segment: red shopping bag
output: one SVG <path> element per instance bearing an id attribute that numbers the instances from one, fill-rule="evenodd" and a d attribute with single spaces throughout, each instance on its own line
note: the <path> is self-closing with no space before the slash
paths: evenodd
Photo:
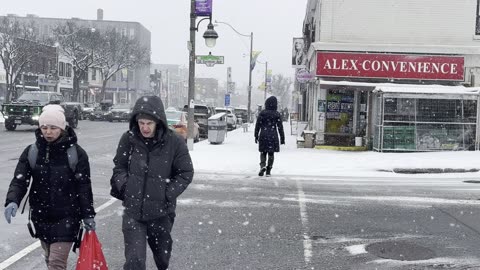
<path id="1" fill-rule="evenodd" d="M 77 263 L 76 270 L 108 270 L 108 267 L 102 251 L 101 245 L 96 235 L 95 231 L 87 231 L 84 235 L 82 242 L 81 242 L 79 255 Z"/>

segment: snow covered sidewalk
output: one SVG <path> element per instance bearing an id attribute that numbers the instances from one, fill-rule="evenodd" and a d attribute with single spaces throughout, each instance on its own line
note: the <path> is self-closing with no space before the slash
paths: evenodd
<path id="1" fill-rule="evenodd" d="M 395 168 L 417 169 L 426 168 L 438 168 L 467 169 L 480 168 L 480 151 L 437 152 L 413 153 L 380 153 L 371 151 L 365 152 L 351 152 L 296 148 L 296 136 L 290 135 L 290 126 L 284 122 L 286 145 L 282 145 L 280 152 L 275 154 L 275 161 L 271 175 L 296 176 L 350 176 L 401 177 L 409 176 L 391 172 Z M 206 140 L 195 144 L 191 154 L 196 172 L 205 173 L 226 173 L 248 175 L 257 175 L 259 168 L 259 157 L 258 146 L 254 141 L 254 125 L 251 124 L 248 132 L 244 132 L 241 128 L 228 133 L 223 144 L 215 145 L 211 144 Z M 445 173 L 441 174 L 416 174 L 415 177 L 426 177 L 430 178 L 441 177 L 464 177 L 475 178 L 480 177 L 480 173 Z"/>

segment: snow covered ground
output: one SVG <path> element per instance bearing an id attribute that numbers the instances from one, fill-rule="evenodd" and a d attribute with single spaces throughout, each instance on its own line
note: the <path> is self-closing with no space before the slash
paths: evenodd
<path id="1" fill-rule="evenodd" d="M 463 169 L 480 168 L 480 151 L 425 152 L 419 153 L 380 153 L 371 151 L 361 152 L 351 152 L 296 148 L 296 136 L 290 135 L 290 126 L 285 122 L 286 145 L 282 145 L 280 152 L 275 154 L 275 161 L 272 171 L 272 175 L 292 176 L 351 176 L 400 177 L 408 177 L 407 175 L 381 171 L 378 170 L 391 170 L 395 168 L 446 168 Z M 228 133 L 223 144 L 214 145 L 205 140 L 194 145 L 194 149 L 191 153 L 194 164 L 195 171 L 201 173 L 226 173 L 248 175 L 257 175 L 259 168 L 259 157 L 258 146 L 254 141 L 254 125 L 250 125 L 248 132 L 244 133 L 241 128 Z M 415 177 L 426 177 L 430 178 L 443 177 L 480 177 L 480 173 L 445 173 L 441 174 L 416 174 Z"/>

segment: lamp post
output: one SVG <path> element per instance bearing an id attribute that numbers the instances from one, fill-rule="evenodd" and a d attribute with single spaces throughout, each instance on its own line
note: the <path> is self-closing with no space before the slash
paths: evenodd
<path id="1" fill-rule="evenodd" d="M 188 103 L 187 134 L 187 145 L 189 150 L 193 150 L 194 111 L 195 87 L 195 63 L 196 59 L 195 48 L 195 41 L 196 33 L 198 30 L 198 26 L 204 19 L 209 19 L 210 21 L 204 34 L 205 43 L 207 47 L 214 47 L 218 36 L 211 21 L 211 16 L 202 19 L 196 24 L 197 16 L 195 12 L 196 8 L 195 4 L 196 0 L 191 0 L 190 25 L 189 57 L 188 99 Z"/>
<path id="2" fill-rule="evenodd" d="M 250 39 L 250 51 L 249 56 L 250 54 L 248 67 L 249 69 L 249 75 L 248 94 L 248 99 L 247 112 L 248 122 L 251 122 L 251 100 L 252 80 L 252 66 L 253 38 L 253 32 L 250 33 L 250 35 L 246 35 L 239 32 L 231 25 L 230 24 L 225 22 L 215 21 L 215 23 L 217 23 L 224 24 L 228 26 L 235 32 L 239 35 L 242 36 L 251 38 Z"/>

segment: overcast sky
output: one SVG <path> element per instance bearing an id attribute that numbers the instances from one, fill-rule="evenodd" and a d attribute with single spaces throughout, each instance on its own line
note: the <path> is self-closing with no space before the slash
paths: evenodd
<path id="1" fill-rule="evenodd" d="M 29 14 L 35 14 L 41 17 L 96 19 L 96 11 L 98 7 L 104 9 L 104 20 L 135 21 L 139 22 L 152 32 L 152 62 L 163 64 L 178 64 L 188 67 L 188 60 L 187 41 L 189 37 L 189 22 L 190 0 L 83 0 L 79 1 L 61 0 L 23 0 L 21 1 L 11 1 L 6 5 L 2 5 L 1 10 L 2 15 L 12 13 L 22 16 Z M 259 61 L 267 61 L 274 74 L 280 73 L 293 77 L 294 72 L 290 64 L 292 37 L 301 36 L 302 24 L 305 13 L 307 0 L 213 0 L 213 20 L 228 22 L 240 32 L 246 34 L 254 33 L 254 50 L 262 51 L 259 57 Z M 226 64 L 208 68 L 202 65 L 197 65 L 197 77 L 214 77 L 225 81 L 227 67 L 232 66 L 232 77 L 239 87 L 248 82 L 248 64 L 249 38 L 239 36 L 226 25 L 219 25 L 215 27 L 219 35 L 217 46 L 210 50 L 215 55 L 224 55 Z M 207 25 L 207 20 L 200 24 L 200 29 L 197 33 L 197 55 L 209 53 L 202 37 Z M 253 74 L 253 84 L 254 90 L 263 80 L 265 66 L 258 63 Z"/>

